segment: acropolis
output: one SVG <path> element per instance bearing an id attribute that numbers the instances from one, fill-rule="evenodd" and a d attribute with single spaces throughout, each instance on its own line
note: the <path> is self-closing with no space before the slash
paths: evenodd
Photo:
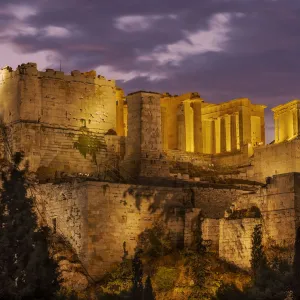
<path id="1" fill-rule="evenodd" d="M 250 267 L 251 235 L 256 224 L 263 224 L 264 246 L 279 245 L 291 254 L 300 220 L 300 100 L 288 98 L 286 103 L 273 108 L 275 133 L 273 142 L 266 145 L 265 130 L 264 104 L 253 104 L 249 98 L 233 99 L 220 104 L 208 103 L 196 92 L 177 95 L 147 91 L 139 91 L 126 95 L 121 87 L 117 87 L 114 80 L 109 80 L 93 71 L 87 72 L 73 71 L 69 74 L 51 69 L 39 72 L 35 63 L 29 63 L 18 66 L 17 70 L 7 67 L 0 69 L 1 143 L 1 158 L 10 159 L 11 154 L 23 150 L 31 172 L 35 173 L 39 180 L 34 189 L 36 199 L 45 219 L 64 235 L 74 248 L 91 276 L 97 280 L 116 262 L 120 261 L 125 241 L 129 255 L 133 255 L 138 235 L 156 220 L 168 214 L 167 225 L 173 233 L 174 244 L 189 247 L 192 243 L 195 220 L 200 211 L 205 219 L 202 225 L 204 237 L 221 258 L 245 269 Z M 259 213 L 251 214 L 254 206 Z"/>

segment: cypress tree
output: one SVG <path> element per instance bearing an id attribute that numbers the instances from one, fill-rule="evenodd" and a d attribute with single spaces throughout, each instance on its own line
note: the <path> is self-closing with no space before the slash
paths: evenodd
<path id="1" fill-rule="evenodd" d="M 148 275 L 145 283 L 144 292 L 144 296 L 143 300 L 155 300 L 155 298 L 153 290 L 150 275 L 149 277 Z"/>
<path id="2" fill-rule="evenodd" d="M 22 153 L 16 153 L 13 158 L 13 162 L 7 173 L 2 172 L 2 177 L 3 185 L 0 194 L 0 266 L 0 298 L 9 299 L 51 299 L 59 288 L 59 284 L 56 263 L 49 257 L 48 246 L 48 241 L 49 229 L 45 227 L 38 228 L 37 218 L 33 209 L 34 203 L 32 198 L 27 196 L 27 191 L 26 174 L 28 170 L 28 166 L 24 169 L 20 171 L 19 166 L 23 158 Z"/>
<path id="3" fill-rule="evenodd" d="M 143 275 L 143 267 L 142 262 L 140 258 L 140 252 L 136 250 L 135 255 L 132 264 L 133 277 L 133 281 L 132 296 L 134 300 L 141 300 L 143 296 L 143 281 L 142 283 Z"/>
<path id="4" fill-rule="evenodd" d="M 251 261 L 251 268 L 255 278 L 256 276 L 259 272 L 267 267 L 267 261 L 265 253 L 263 248 L 262 241 L 262 230 L 261 225 L 256 225 L 252 234 L 252 240 Z"/>
<path id="5" fill-rule="evenodd" d="M 293 271 L 294 283 L 294 292 L 296 299 L 300 299 L 300 228 L 298 228 L 296 234 L 295 246 L 294 253 Z"/>

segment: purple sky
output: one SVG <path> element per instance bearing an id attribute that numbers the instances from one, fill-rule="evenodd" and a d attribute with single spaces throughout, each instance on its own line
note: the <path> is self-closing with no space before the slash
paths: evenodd
<path id="1" fill-rule="evenodd" d="M 113 0 L 109 1 L 93 0 L 0 0 L 0 66 L 10 65 L 14 68 L 19 64 L 30 61 L 37 62 L 39 69 L 52 68 L 58 69 L 61 59 L 63 71 L 68 72 L 75 69 L 85 71 L 93 69 L 110 79 L 117 79 L 117 83 L 128 93 L 137 90 L 149 90 L 179 94 L 196 90 L 208 102 L 216 103 L 239 97 L 248 97 L 254 102 L 268 105 L 266 112 L 266 122 L 267 138 L 269 142 L 273 139 L 273 123 L 270 108 L 299 97 L 300 91 L 299 77 L 300 71 L 300 0 L 158 0 Z"/>

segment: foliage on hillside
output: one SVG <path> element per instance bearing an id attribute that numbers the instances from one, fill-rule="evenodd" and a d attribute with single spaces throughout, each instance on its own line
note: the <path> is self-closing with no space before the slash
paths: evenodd
<path id="1" fill-rule="evenodd" d="M 222 285 L 232 284 L 242 289 L 244 285 L 250 281 L 250 275 L 243 271 L 219 259 L 212 253 L 205 252 L 203 247 L 198 247 L 194 250 L 177 251 L 176 249 L 172 249 L 166 238 L 169 234 L 165 228 L 157 224 L 154 228 L 146 230 L 140 237 L 138 245 L 142 252 L 141 259 L 143 266 L 143 282 L 145 286 L 148 275 L 151 280 L 154 293 L 157 300 L 161 299 L 170 300 L 203 299 L 211 299 Z M 133 269 L 132 268 L 132 260 L 124 259 L 122 263 L 117 265 L 115 269 L 104 278 L 97 288 L 99 299 L 125 299 L 129 295 L 132 288 Z M 199 238 L 199 242 L 203 239 Z"/>

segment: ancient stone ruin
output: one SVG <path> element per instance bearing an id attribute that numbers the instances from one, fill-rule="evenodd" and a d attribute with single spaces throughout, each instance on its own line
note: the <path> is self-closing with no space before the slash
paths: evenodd
<path id="1" fill-rule="evenodd" d="M 275 245 L 282 247 L 292 256 L 296 232 L 300 224 L 300 126 L 300 99 L 273 108 L 275 123 L 275 141 L 266 146 L 265 137 L 264 105 L 256 105 L 246 98 L 235 99 L 221 104 L 206 103 L 197 92 L 176 96 L 145 91 L 140 91 L 124 96 L 122 89 L 116 86 L 114 81 L 96 75 L 94 71 L 83 73 L 74 70 L 70 75 L 50 69 L 43 72 L 38 71 L 35 63 L 21 64 L 15 71 L 8 67 L 0 70 L 1 131 L 0 136 L 1 158 L 10 159 L 12 152 L 23 151 L 32 171 L 39 179 L 33 190 L 43 220 L 55 230 L 62 233 L 75 250 L 90 275 L 97 279 L 112 267 L 113 263 L 120 261 L 123 254 L 124 241 L 129 255 L 133 254 L 138 235 L 158 219 L 163 219 L 171 230 L 173 245 L 188 247 L 192 246 L 195 221 L 200 212 L 205 218 L 202 226 L 205 242 L 223 258 L 245 269 L 250 266 L 251 236 L 255 225 L 263 224 L 264 246 Z"/>

